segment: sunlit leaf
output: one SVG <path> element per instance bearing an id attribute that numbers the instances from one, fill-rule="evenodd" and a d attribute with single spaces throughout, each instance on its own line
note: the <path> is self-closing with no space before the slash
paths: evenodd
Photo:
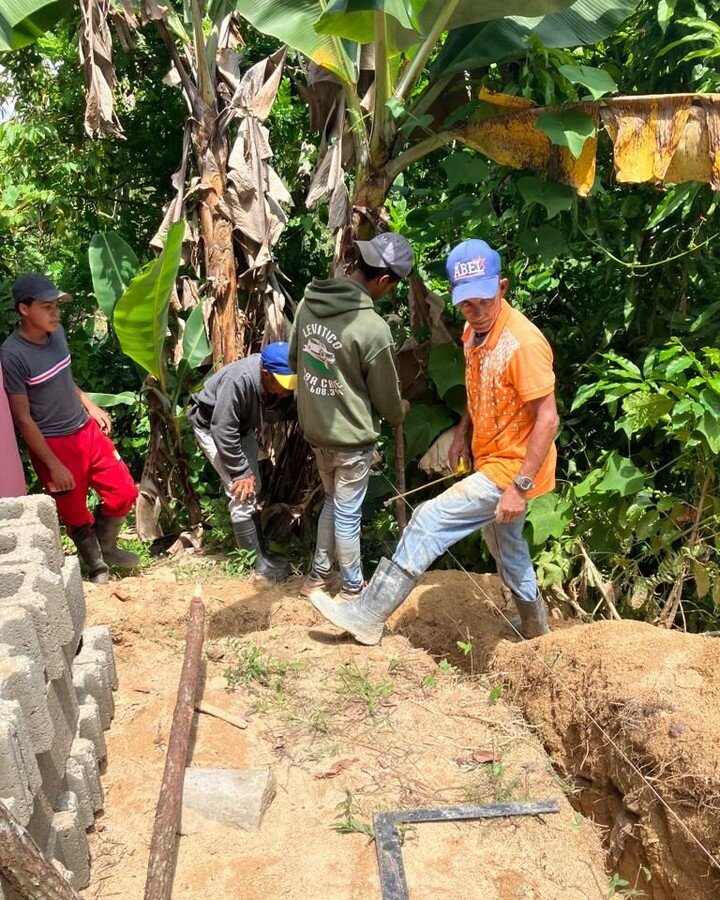
<path id="1" fill-rule="evenodd" d="M 558 113 L 544 113 L 537 118 L 537 125 L 539 129 L 547 134 L 553 144 L 560 146 L 566 146 L 576 160 L 580 157 L 586 140 L 596 134 L 596 128 L 592 119 L 584 113 L 573 110 Z"/>
<path id="2" fill-rule="evenodd" d="M 576 65 L 562 65 L 558 70 L 567 80 L 574 84 L 579 84 L 588 89 L 595 100 L 603 96 L 617 92 L 618 86 L 612 77 L 604 70 L 586 66 Z"/>
<path id="3" fill-rule="evenodd" d="M 96 233 L 91 240 L 88 251 L 89 263 L 95 295 L 101 310 L 111 320 L 114 306 L 140 268 L 140 264 L 134 251 L 117 233 Z"/>
<path id="4" fill-rule="evenodd" d="M 164 347 L 167 330 L 169 303 L 180 263 L 185 225 L 181 220 L 173 225 L 167 235 L 165 246 L 158 258 L 147 265 L 135 276 L 115 306 L 113 319 L 114 327 L 124 353 L 157 378 L 162 386 L 166 386 L 166 373 L 164 357 Z"/>

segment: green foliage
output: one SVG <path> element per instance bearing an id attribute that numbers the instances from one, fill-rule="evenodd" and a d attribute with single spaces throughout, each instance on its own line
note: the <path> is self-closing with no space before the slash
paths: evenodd
<path id="1" fill-rule="evenodd" d="M 453 419 L 445 406 L 438 404 L 428 405 L 419 403 L 412 406 L 404 420 L 403 425 L 406 446 L 405 450 L 407 461 L 415 459 L 424 452 L 437 437 L 441 433 L 453 424 Z"/>
<path id="2" fill-rule="evenodd" d="M 181 260 L 182 246 L 185 226 L 183 222 L 177 222 L 170 228 L 163 250 L 155 260 L 147 264 L 132 280 L 115 305 L 113 323 L 123 351 L 158 380 L 162 388 L 166 388 L 167 378 L 164 349 L 167 328 L 169 304 Z"/>
<path id="3" fill-rule="evenodd" d="M 350 791 L 346 788 L 345 795 L 345 799 L 336 805 L 338 812 L 336 816 L 336 822 L 332 825 L 333 830 L 341 834 L 361 833 L 367 836 L 371 843 L 375 837 L 373 827 L 371 823 L 360 818 L 362 811 L 354 797 Z"/>
<path id="4" fill-rule="evenodd" d="M 34 41 L 47 30 L 51 28 L 73 9 L 70 0 L 4 0 L 0 11 L 0 53 L 18 49 Z"/>
<path id="5" fill-rule="evenodd" d="M 553 144 L 567 147 L 574 158 L 579 158 L 587 139 L 595 135 L 596 131 L 594 122 L 587 114 L 572 110 L 559 113 L 544 113 L 537 118 L 537 127 L 546 133 Z"/>
<path id="6" fill-rule="evenodd" d="M 387 699 L 394 691 L 394 685 L 387 683 L 375 683 L 363 672 L 356 666 L 348 663 L 340 667 L 337 671 L 337 675 L 342 691 L 347 697 L 365 704 L 370 714 L 375 714 L 380 703 Z"/>
<path id="7" fill-rule="evenodd" d="M 116 302 L 124 292 L 137 273 L 140 265 L 134 250 L 116 233 L 97 233 L 91 240 L 88 252 L 88 256 L 94 291 L 99 306 L 107 318 L 111 320 Z"/>
<path id="8" fill-rule="evenodd" d="M 612 77 L 604 70 L 586 66 L 565 64 L 558 68 L 559 73 L 573 84 L 579 84 L 588 89 L 592 99 L 598 99 L 608 94 L 617 92 L 618 86 Z"/>
<path id="9" fill-rule="evenodd" d="M 202 302 L 197 304 L 186 321 L 182 342 L 183 358 L 191 369 L 196 368 L 204 363 L 210 355 L 212 350 L 206 334 Z"/>

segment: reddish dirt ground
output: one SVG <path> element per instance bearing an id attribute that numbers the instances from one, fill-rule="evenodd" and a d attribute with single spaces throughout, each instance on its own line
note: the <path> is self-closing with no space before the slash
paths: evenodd
<path id="1" fill-rule="evenodd" d="M 388 635 L 378 648 L 361 648 L 321 622 L 308 603 L 297 596 L 297 583 L 270 588 L 251 581 L 202 575 L 207 627 L 204 699 L 248 721 L 244 730 L 203 714 L 196 716 L 188 765 L 236 768 L 273 767 L 278 790 L 257 834 L 214 825 L 180 837 L 173 898 L 328 898 L 371 898 L 381 896 L 375 848 L 366 832 L 375 811 L 407 807 L 555 798 L 561 813 L 537 818 L 419 826 L 407 833 L 403 851 L 411 898 L 496 898 L 502 900 L 610 897 L 598 829 L 569 805 L 564 782 L 556 776 L 536 736 L 513 707 L 496 698 L 495 681 L 441 665 L 401 634 Z M 108 733 L 105 810 L 91 834 L 92 882 L 83 895 L 90 898 L 142 898 L 151 830 L 182 660 L 185 626 L 194 580 L 177 581 L 178 570 L 157 565 L 137 577 L 87 589 L 89 621 L 109 623 L 113 631 L 120 682 L 113 725 Z M 230 670 L 242 682 L 229 692 L 224 672 Z M 253 678 L 247 672 L 259 662 L 267 670 Z"/>

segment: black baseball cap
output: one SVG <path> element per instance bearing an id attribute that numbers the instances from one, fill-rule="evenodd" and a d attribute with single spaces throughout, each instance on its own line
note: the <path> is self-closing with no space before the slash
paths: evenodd
<path id="1" fill-rule="evenodd" d="M 412 271 L 414 260 L 413 251 L 408 241 L 400 235 L 392 232 L 386 232 L 378 235 L 369 241 L 356 241 L 356 247 L 363 260 L 372 267 L 389 269 L 401 279 L 408 276 Z"/>
<path id="2" fill-rule="evenodd" d="M 28 304 L 35 300 L 50 302 L 54 300 L 65 301 L 72 299 L 69 294 L 61 291 L 44 275 L 36 274 L 27 274 L 21 276 L 13 282 L 12 291 L 14 304 L 16 308 L 22 303 Z"/>

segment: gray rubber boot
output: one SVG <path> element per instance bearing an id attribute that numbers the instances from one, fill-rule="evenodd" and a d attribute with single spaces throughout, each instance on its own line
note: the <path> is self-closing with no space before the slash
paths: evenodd
<path id="1" fill-rule="evenodd" d="M 109 583 L 109 569 L 104 559 L 94 527 L 90 525 L 85 525 L 75 529 L 68 529 L 68 533 L 77 548 L 78 555 L 86 567 L 88 580 L 92 583 L 99 584 Z"/>
<path id="2" fill-rule="evenodd" d="M 526 639 L 530 639 L 551 633 L 547 623 L 546 607 L 544 600 L 538 591 L 535 602 L 522 600 L 513 594 L 513 598 L 520 617 L 511 620 L 511 625 Z"/>
<path id="3" fill-rule="evenodd" d="M 382 558 L 373 577 L 358 599 L 343 603 L 339 603 L 323 593 L 315 592 L 309 598 L 314 607 L 332 624 L 347 631 L 360 643 L 368 645 L 378 644 L 381 639 L 386 619 L 402 604 L 415 586 L 416 580 L 403 569 L 387 558 Z"/>
<path id="4" fill-rule="evenodd" d="M 256 525 L 251 518 L 246 521 L 232 524 L 238 548 L 255 553 L 254 571 L 259 575 L 273 582 L 281 582 L 287 579 L 290 573 L 290 566 L 288 562 L 280 558 L 264 554 Z"/>
<path id="5" fill-rule="evenodd" d="M 140 563 L 139 557 L 134 553 L 124 550 L 117 546 L 117 542 L 124 519 L 124 517 L 111 517 L 105 516 L 101 513 L 95 513 L 95 530 L 105 562 L 112 566 L 127 569 L 136 568 Z"/>

